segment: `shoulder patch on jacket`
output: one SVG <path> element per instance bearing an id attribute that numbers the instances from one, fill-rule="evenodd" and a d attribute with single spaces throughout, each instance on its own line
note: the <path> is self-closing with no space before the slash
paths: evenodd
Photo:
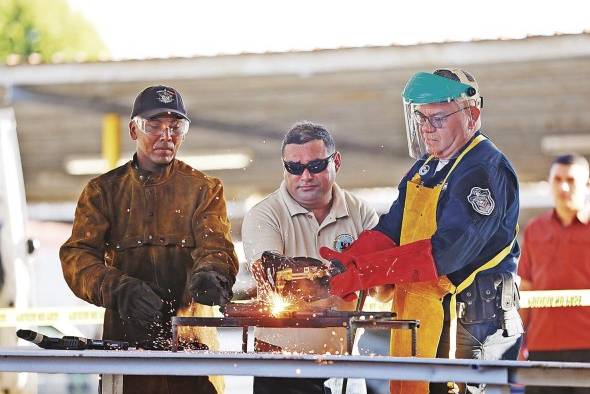
<path id="1" fill-rule="evenodd" d="M 495 207 L 495 203 L 491 195 L 490 189 L 477 187 L 473 187 L 470 193 L 467 197 L 467 201 L 471 204 L 473 209 L 478 213 L 483 215 L 488 216 L 492 213 Z"/>

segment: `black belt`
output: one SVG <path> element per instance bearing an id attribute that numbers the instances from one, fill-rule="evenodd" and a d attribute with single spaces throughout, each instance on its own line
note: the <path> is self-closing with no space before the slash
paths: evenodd
<path id="1" fill-rule="evenodd" d="M 493 321 L 497 321 L 504 331 L 504 336 L 512 336 L 524 332 L 521 319 L 518 313 L 519 299 L 519 291 L 512 274 L 508 273 L 500 273 L 496 274 L 490 274 L 476 277 L 476 281 L 459 294 L 461 301 L 457 301 L 457 318 L 464 324 L 479 324 Z"/>
<path id="2" fill-rule="evenodd" d="M 494 273 L 492 274 L 485 274 L 477 276 L 473 283 L 458 295 L 457 308 L 457 317 L 463 319 L 465 323 L 473 323 L 492 320 L 513 309 L 518 309 L 519 294 L 512 273 Z"/>

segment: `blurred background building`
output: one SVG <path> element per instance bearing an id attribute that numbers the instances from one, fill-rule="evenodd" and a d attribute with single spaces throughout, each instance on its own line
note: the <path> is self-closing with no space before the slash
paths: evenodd
<path id="1" fill-rule="evenodd" d="M 0 92 L 15 109 L 27 199 L 32 206 L 31 217 L 43 220 L 70 221 L 73 213 L 73 205 L 87 180 L 109 168 L 101 157 L 111 147 L 103 143 L 104 122 L 118 121 L 121 161 L 129 160 L 134 149 L 126 131 L 131 105 L 137 92 L 147 85 L 162 83 L 176 87 L 182 92 L 193 122 L 179 157 L 223 180 L 234 224 L 235 236 L 239 238 L 240 219 L 251 204 L 275 188 L 281 179 L 282 169 L 279 159 L 281 138 L 292 123 L 305 119 L 323 123 L 331 130 L 345 159 L 338 183 L 347 188 L 358 190 L 381 210 L 386 209 L 394 196 L 391 189 L 409 166 L 400 94 L 408 77 L 417 70 L 431 70 L 436 67 L 462 66 L 477 75 L 484 98 L 483 130 L 508 156 L 516 167 L 523 189 L 523 209 L 549 205 L 542 188 L 551 158 L 561 152 L 590 153 L 590 114 L 586 109 L 590 96 L 590 34 L 584 33 L 508 40 L 491 40 L 279 53 L 247 54 L 206 57 L 5 66 L 0 69 Z"/>

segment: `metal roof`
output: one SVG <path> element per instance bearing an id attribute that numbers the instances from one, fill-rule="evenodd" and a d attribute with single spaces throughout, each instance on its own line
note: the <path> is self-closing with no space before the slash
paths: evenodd
<path id="1" fill-rule="evenodd" d="M 70 156 L 100 155 L 102 114 L 108 110 L 123 114 L 123 153 L 128 155 L 135 149 L 126 133 L 126 121 L 134 97 L 145 85 L 165 83 L 180 89 L 194 123 L 180 152 L 190 153 L 247 151 L 252 163 L 241 169 L 208 172 L 223 179 L 228 200 L 242 200 L 254 193 L 265 194 L 276 188 L 282 177 L 280 162 L 280 141 L 291 124 L 304 119 L 323 123 L 330 129 L 343 156 L 343 165 L 337 181 L 346 188 L 395 186 L 411 163 L 407 151 L 400 94 L 406 81 L 412 73 L 441 66 L 462 66 L 476 75 L 486 102 L 482 118 L 484 131 L 509 155 L 523 181 L 545 180 L 552 153 L 542 147 L 543 138 L 566 135 L 583 136 L 590 130 L 590 113 L 586 109 L 590 98 L 590 34 L 527 37 L 519 40 L 490 40 L 382 47 L 371 47 L 279 53 L 231 55 L 207 57 L 70 64 L 0 66 L 0 93 L 15 107 L 28 201 L 74 201 L 90 177 L 68 175 L 63 163 Z"/>

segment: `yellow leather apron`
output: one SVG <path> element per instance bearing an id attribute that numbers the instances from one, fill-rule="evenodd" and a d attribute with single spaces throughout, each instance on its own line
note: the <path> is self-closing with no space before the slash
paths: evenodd
<path id="1" fill-rule="evenodd" d="M 476 270 L 458 286 L 454 286 L 446 276 L 441 276 L 437 281 L 397 284 L 394 290 L 393 309 L 399 319 L 421 320 L 417 335 L 417 357 L 435 358 L 444 322 L 443 297 L 451 292 L 450 313 L 451 322 L 449 358 L 454 358 L 456 347 L 456 295 L 472 283 L 476 274 L 499 264 L 509 253 L 513 246 L 514 240 L 491 260 Z M 437 229 L 436 214 L 440 194 L 450 175 L 465 155 L 486 138 L 479 134 L 457 158 L 443 181 L 432 188 L 424 186 L 418 173 L 406 184 L 406 194 L 400 240 L 400 245 L 431 238 Z M 400 357 L 411 357 L 411 333 L 407 330 L 392 330 L 390 355 Z M 391 381 L 390 389 L 392 394 L 423 394 L 429 392 L 428 382 L 418 381 Z M 426 164 L 431 160 L 432 156 L 427 159 Z"/>

